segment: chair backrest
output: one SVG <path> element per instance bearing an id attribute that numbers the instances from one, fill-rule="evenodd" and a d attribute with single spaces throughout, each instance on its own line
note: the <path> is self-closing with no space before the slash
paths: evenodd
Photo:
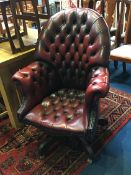
<path id="1" fill-rule="evenodd" d="M 92 8 L 101 14 L 102 14 L 105 19 L 110 30 L 111 40 L 111 49 L 113 49 L 117 47 L 122 43 L 123 43 L 124 35 L 125 24 L 124 20 L 126 20 L 125 17 L 127 13 L 126 7 L 127 3 L 128 0 L 117 0 L 113 1 L 109 0 L 88 0 L 88 8 Z M 126 14 L 125 12 L 126 10 Z"/>
<path id="2" fill-rule="evenodd" d="M 117 6 L 118 4 L 117 11 L 119 11 L 117 16 L 118 16 L 118 19 L 117 28 L 115 36 L 116 36 L 115 39 L 115 46 L 113 47 L 118 47 L 122 42 L 123 44 L 123 39 L 122 34 L 125 26 L 124 25 L 125 8 L 125 0 L 121 0 L 121 2 L 118 1 L 118 2 Z"/>
<path id="3" fill-rule="evenodd" d="M 84 8 L 85 9 L 80 9 L 74 8 L 76 9 L 68 9 L 60 12 L 51 17 L 48 24 L 47 29 L 42 31 L 39 40 L 37 54 L 38 52 L 39 57 L 55 67 L 61 79 L 63 87 L 85 88 L 86 86 L 88 73 L 89 73 L 92 67 L 96 67 L 101 66 L 107 67 L 109 59 L 110 47 L 109 31 L 106 23 L 103 17 L 93 10 Z"/>
<path id="4" fill-rule="evenodd" d="M 43 7 L 38 5 L 38 0 L 10 0 L 10 4 L 12 13 L 13 19 L 14 24 L 17 38 L 19 43 L 20 49 L 21 50 L 26 50 L 32 48 L 34 48 L 36 44 L 36 42 L 34 43 L 30 42 L 28 43 L 24 42 L 24 40 L 22 36 L 23 34 L 26 35 L 28 34 L 28 31 L 27 24 L 31 26 L 34 23 L 37 27 L 38 31 L 38 35 L 41 31 L 41 19 L 43 24 L 44 24 L 43 27 L 44 29 L 46 26 L 46 24 L 50 16 L 49 9 L 49 5 L 48 0 L 45 1 L 47 12 L 48 13 L 43 13 Z M 27 22 L 28 20 L 28 24 Z"/>
<path id="5" fill-rule="evenodd" d="M 78 8 L 82 6 L 83 2 L 83 0 L 59 0 L 60 6 L 60 10 L 70 8 Z"/>
<path id="6" fill-rule="evenodd" d="M 127 21 L 126 31 L 124 40 L 125 44 L 131 44 L 131 2 L 129 5 L 129 9 L 127 17 L 128 18 Z"/>

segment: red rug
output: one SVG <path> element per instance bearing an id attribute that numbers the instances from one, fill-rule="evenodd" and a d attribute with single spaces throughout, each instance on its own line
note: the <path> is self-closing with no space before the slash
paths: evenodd
<path id="1" fill-rule="evenodd" d="M 62 175 L 60 174 L 67 175 L 79 175 L 82 169 L 88 164 L 87 159 L 87 155 L 82 151 L 74 150 L 67 146 L 59 144 L 58 140 L 50 147 L 46 156 L 42 159 L 38 156 L 37 149 L 39 144 L 48 137 L 44 132 L 34 127 L 30 126 L 26 126 L 23 128 L 18 130 L 12 129 L 8 119 L 4 120 L 0 119 L 0 175 Z M 101 100 L 101 115 L 108 118 L 108 126 L 103 132 L 99 127 L 97 132 L 96 141 L 93 146 L 98 153 L 106 143 L 126 124 L 131 117 L 131 95 L 125 93 L 114 89 L 110 88 L 110 92 L 109 92 L 107 97 Z"/>

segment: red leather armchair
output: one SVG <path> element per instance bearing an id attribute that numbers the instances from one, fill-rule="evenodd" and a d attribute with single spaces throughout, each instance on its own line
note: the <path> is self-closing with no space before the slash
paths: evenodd
<path id="1" fill-rule="evenodd" d="M 103 17 L 93 10 L 89 9 L 68 9 L 58 13 L 51 17 L 46 30 L 41 32 L 34 62 L 26 67 L 20 70 L 13 75 L 13 80 L 17 82 L 20 85 L 24 95 L 24 100 L 18 112 L 18 118 L 23 122 L 31 124 L 40 127 L 49 133 L 53 133 L 59 135 L 63 134 L 69 136 L 73 135 L 81 140 L 86 150 L 91 157 L 92 153 L 90 147 L 90 143 L 95 134 L 95 130 L 98 123 L 99 115 L 99 100 L 101 97 L 105 97 L 109 89 L 109 74 L 108 67 L 110 48 L 110 40 L 108 27 Z"/>

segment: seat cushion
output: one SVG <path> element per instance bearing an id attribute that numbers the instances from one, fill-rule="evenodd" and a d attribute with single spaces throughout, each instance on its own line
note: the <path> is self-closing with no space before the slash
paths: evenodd
<path id="1" fill-rule="evenodd" d="M 127 63 L 131 63 L 131 56 L 130 52 L 131 48 L 131 44 L 127 45 L 123 45 L 119 47 L 112 50 L 110 55 L 110 59 L 112 60 L 116 60 L 126 62 Z"/>
<path id="2" fill-rule="evenodd" d="M 64 89 L 57 91 L 58 92 L 52 94 L 48 97 L 44 98 L 41 104 L 39 104 L 28 113 L 25 117 L 26 120 L 30 121 L 30 122 L 41 126 L 46 129 L 50 128 L 50 129 L 54 130 L 58 131 L 57 130 L 73 132 L 83 132 L 86 130 L 87 126 L 87 118 L 85 117 L 83 117 L 83 108 L 85 99 L 85 95 L 83 91 L 77 90 L 69 90 Z"/>

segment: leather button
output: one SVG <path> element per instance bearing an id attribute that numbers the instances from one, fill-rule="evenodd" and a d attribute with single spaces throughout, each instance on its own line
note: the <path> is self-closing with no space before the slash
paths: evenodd
<path id="1" fill-rule="evenodd" d="M 30 74 L 24 73 L 23 74 L 23 78 L 27 78 L 29 75 Z"/>
<path id="2" fill-rule="evenodd" d="M 52 104 L 54 105 L 58 104 L 60 100 L 59 97 L 56 97 L 52 99 Z"/>
<path id="3" fill-rule="evenodd" d="M 59 34 L 60 32 L 61 31 L 59 26 L 57 26 L 55 30 L 56 34 Z"/>
<path id="4" fill-rule="evenodd" d="M 75 117 L 71 114 L 66 116 L 67 121 L 69 121 L 73 119 Z"/>
<path id="5" fill-rule="evenodd" d="M 82 108 L 80 109 L 76 109 L 74 112 L 75 115 L 79 115 L 83 113 L 83 109 Z"/>
<path id="6" fill-rule="evenodd" d="M 77 52 L 75 52 L 74 58 L 75 62 L 79 63 L 79 53 Z"/>
<path id="7" fill-rule="evenodd" d="M 43 101 L 42 104 L 42 106 L 46 108 L 51 105 L 50 102 L 51 101 Z"/>
<path id="8" fill-rule="evenodd" d="M 56 51 L 57 52 L 59 52 L 59 48 L 57 46 Z"/>
<path id="9" fill-rule="evenodd" d="M 87 55 L 85 54 L 83 54 L 82 59 L 83 62 L 89 61 L 87 59 Z"/>
<path id="10" fill-rule="evenodd" d="M 48 108 L 44 108 L 43 111 L 43 115 L 48 115 L 52 113 L 53 111 L 53 110 L 52 106 Z"/>
<path id="11" fill-rule="evenodd" d="M 30 69 L 34 72 L 37 70 L 34 68 Z"/>
<path id="12" fill-rule="evenodd" d="M 98 83 L 96 82 L 92 82 L 92 85 L 96 85 Z"/>
<path id="13" fill-rule="evenodd" d="M 68 95 L 69 98 L 73 98 L 74 96 L 74 92 L 72 91 L 70 91 Z"/>
<path id="14" fill-rule="evenodd" d="M 77 34 L 81 33 L 80 32 L 80 26 L 77 26 L 76 31 Z"/>
<path id="15" fill-rule="evenodd" d="M 51 99 L 55 99 L 56 97 L 56 95 L 55 94 L 51 94 L 50 97 Z"/>
<path id="16" fill-rule="evenodd" d="M 78 96 L 78 98 L 82 99 L 84 97 L 84 93 L 79 93 Z"/>
<path id="17" fill-rule="evenodd" d="M 85 13 L 84 12 L 81 18 L 81 23 L 84 24 L 86 23 L 87 18 L 87 14 Z"/>
<path id="18" fill-rule="evenodd" d="M 69 100 L 71 101 L 69 102 L 74 103 L 76 99 L 74 97 Z"/>
<path id="19" fill-rule="evenodd" d="M 61 102 L 65 101 L 67 99 L 66 96 L 61 96 L 60 99 Z"/>
<path id="20" fill-rule="evenodd" d="M 86 101 L 85 100 L 84 98 L 80 100 L 81 105 L 82 104 Z"/>
<path id="21" fill-rule="evenodd" d="M 73 66 L 74 68 L 75 63 L 73 60 L 71 63 L 72 68 Z"/>
<path id="22" fill-rule="evenodd" d="M 94 74 L 93 78 L 94 77 L 97 77 L 98 75 L 99 74 Z"/>
<path id="23" fill-rule="evenodd" d="M 55 120 L 58 120 L 60 118 L 60 114 L 56 114 L 54 117 Z"/>
<path id="24" fill-rule="evenodd" d="M 58 104 L 54 106 L 54 111 L 58 111 L 61 107 L 61 106 L 59 102 Z"/>
<path id="25" fill-rule="evenodd" d="M 66 27 L 66 32 L 68 35 L 71 31 L 71 28 L 69 23 Z"/>
<path id="26" fill-rule="evenodd" d="M 64 95 L 64 90 L 59 90 L 58 93 L 58 95 L 62 95 L 60 96 Z"/>
<path id="27" fill-rule="evenodd" d="M 75 102 L 71 104 L 72 108 L 76 108 L 78 105 L 79 104 L 77 100 L 76 102 Z"/>
<path id="28" fill-rule="evenodd" d="M 69 110 L 68 109 L 64 109 L 63 112 L 65 114 L 69 114 Z"/>
<path id="29" fill-rule="evenodd" d="M 65 56 L 65 59 L 66 63 L 70 63 L 71 57 L 71 55 L 68 51 Z"/>
<path id="30" fill-rule="evenodd" d="M 69 104 L 69 100 L 67 99 L 65 100 L 63 100 L 62 105 L 64 107 L 68 105 Z"/>
<path id="31" fill-rule="evenodd" d="M 81 104 L 84 103 L 85 100 L 84 95 L 85 97 L 84 93 L 80 93 L 78 96 L 79 101 Z"/>

